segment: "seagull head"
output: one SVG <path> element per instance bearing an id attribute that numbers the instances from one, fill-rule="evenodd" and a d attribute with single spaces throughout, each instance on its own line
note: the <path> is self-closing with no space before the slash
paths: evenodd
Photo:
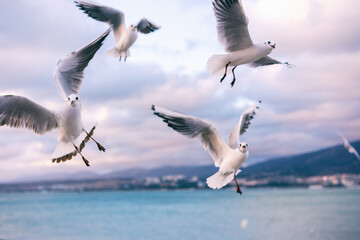
<path id="1" fill-rule="evenodd" d="M 265 45 L 269 46 L 269 50 L 271 50 L 275 49 L 276 43 L 272 43 L 271 41 L 268 41 L 264 43 Z"/>
<path id="2" fill-rule="evenodd" d="M 244 142 L 241 142 L 239 145 L 239 151 L 243 153 L 246 153 L 248 150 L 248 144 Z"/>
<path id="3" fill-rule="evenodd" d="M 71 94 L 68 96 L 68 100 L 67 101 L 69 105 L 73 107 L 78 106 L 80 106 L 80 99 L 78 95 L 76 94 Z"/>
<path id="4" fill-rule="evenodd" d="M 137 29 L 137 25 L 135 25 L 131 24 L 129 28 L 130 30 L 135 31 Z"/>

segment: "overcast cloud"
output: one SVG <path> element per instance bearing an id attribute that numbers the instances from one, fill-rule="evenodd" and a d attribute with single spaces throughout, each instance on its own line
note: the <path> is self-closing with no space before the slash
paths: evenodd
<path id="1" fill-rule="evenodd" d="M 105 52 L 114 46 L 114 38 L 111 33 L 85 71 L 85 76 L 80 95 L 82 99 L 84 124 L 89 130 L 96 122 L 95 138 L 105 146 L 106 153 L 98 152 L 96 145 L 89 141 L 83 153 L 90 160 L 91 168 L 86 168 L 79 156 L 69 162 L 58 164 L 51 163 L 50 157 L 57 144 L 58 129 L 39 137 L 27 129 L 0 128 L 0 182 L 46 174 L 56 174 L 82 171 L 107 172 L 136 166 L 149 167 L 164 165 L 203 165 L 213 163 L 210 155 L 204 151 L 199 141 L 187 139 L 166 126 L 161 120 L 152 114 L 151 105 L 155 104 L 202 118 L 212 122 L 226 141 L 229 133 L 246 107 L 258 100 L 263 100 L 261 108 L 242 140 L 249 142 L 250 154 L 247 164 L 276 157 L 301 153 L 340 144 L 341 140 L 333 131 L 338 128 L 350 140 L 360 139 L 360 67 L 360 2 L 356 0 L 242 0 L 249 19 L 249 29 L 254 42 L 275 41 L 278 47 L 270 55 L 277 59 L 295 64 L 295 68 L 290 69 L 283 66 L 275 66 L 253 69 L 243 66 L 236 69 L 237 81 L 234 87 L 230 87 L 231 75 L 220 85 L 218 77 L 210 77 L 206 70 L 206 59 L 214 53 L 222 53 L 223 49 L 216 37 L 216 24 L 210 0 L 193 1 L 187 0 L 139 0 L 129 1 L 99 0 L 96 2 L 118 8 L 124 12 L 127 26 L 145 17 L 161 26 L 160 30 L 145 36 L 141 34 L 131 49 L 131 55 L 125 63 L 106 56 Z M 53 71 L 59 59 L 90 42 L 107 29 L 107 25 L 87 17 L 69 0 L 48 1 L 0 0 L 0 95 L 14 94 L 26 97 L 52 110 L 62 109 L 64 103 L 57 90 L 52 77 Z"/>

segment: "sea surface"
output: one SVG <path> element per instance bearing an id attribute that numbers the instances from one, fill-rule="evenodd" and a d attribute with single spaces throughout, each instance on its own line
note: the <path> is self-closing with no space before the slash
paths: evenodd
<path id="1" fill-rule="evenodd" d="M 234 189 L 220 190 L 172 191 L 91 192 L 69 193 L 0 193 L 0 239 L 10 240 L 15 239 L 98 239 L 175 240 L 179 239 L 194 240 L 199 239 L 203 240 L 260 239 L 288 239 L 295 240 L 314 239 L 329 240 L 334 239 L 351 240 L 360 239 L 360 189 L 337 189 L 312 190 L 306 189 L 243 189 L 243 196 L 237 195 Z"/>

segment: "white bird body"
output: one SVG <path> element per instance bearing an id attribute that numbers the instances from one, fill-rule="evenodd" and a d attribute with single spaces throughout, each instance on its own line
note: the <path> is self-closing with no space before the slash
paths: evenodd
<path id="1" fill-rule="evenodd" d="M 270 54 L 273 49 L 273 48 L 267 45 L 263 45 L 258 44 L 254 45 L 253 45 L 248 48 L 232 52 L 227 53 L 228 57 L 230 63 L 229 66 L 237 66 L 239 65 L 251 63 L 257 60 Z"/>
<path id="2" fill-rule="evenodd" d="M 240 65 L 248 64 L 252 67 L 256 67 L 277 64 L 283 64 L 289 67 L 293 67 L 286 62 L 282 63 L 268 56 L 275 47 L 276 44 L 269 41 L 267 41 L 263 44 L 254 44 L 250 36 L 248 29 L 248 19 L 245 14 L 241 1 L 242 0 L 213 0 L 213 8 L 217 23 L 217 32 L 218 38 L 227 53 L 225 54 L 214 54 L 208 59 L 207 66 L 208 72 L 212 75 L 218 75 L 222 69 L 224 74 L 220 81 L 221 83 L 227 75 L 228 66 L 232 66 L 233 80 L 230 85 L 233 86 L 236 80 L 234 72 L 235 68 Z"/>
<path id="3" fill-rule="evenodd" d="M 81 112 L 81 108 L 80 104 L 82 104 L 78 101 L 65 107 L 65 109 L 60 113 L 59 118 L 59 141 L 64 141 L 68 142 L 73 140 L 77 138 L 82 133 L 84 129 L 82 121 Z"/>
<path id="4" fill-rule="evenodd" d="M 238 123 L 231 132 L 229 139 L 229 144 L 225 143 L 213 125 L 207 122 L 197 118 L 156 106 L 152 106 L 155 115 L 159 116 L 170 127 L 182 134 L 191 138 L 199 137 L 206 151 L 208 150 L 214 161 L 215 166 L 220 168 L 214 175 L 207 178 L 207 183 L 210 188 L 219 189 L 230 183 L 234 179 L 238 187 L 237 192 L 241 194 L 241 191 L 236 179 L 236 175 L 242 170 L 239 169 L 247 159 L 249 155 L 248 148 L 248 144 L 243 142 L 238 144 L 239 136 L 244 134 L 250 123 L 260 102 L 251 106 L 242 113 Z"/>
<path id="5" fill-rule="evenodd" d="M 58 163 L 62 161 L 70 160 L 74 156 L 79 153 L 87 166 L 90 166 L 89 161 L 85 159 L 81 152 L 84 147 L 86 142 L 91 138 L 97 145 L 100 151 L 105 151 L 105 148 L 92 138 L 95 127 L 88 133 L 83 126 L 81 114 L 81 102 L 78 94 L 83 79 L 84 71 L 89 62 L 102 45 L 105 38 L 110 34 L 110 28 L 96 39 L 84 47 L 65 56 L 58 62 L 53 74 L 55 83 L 60 94 L 66 103 L 65 108 L 57 114 L 39 105 L 24 97 L 11 95 L 0 96 L 0 126 L 6 125 L 18 128 L 26 127 L 38 134 L 42 134 L 55 128 L 59 128 L 59 133 L 58 144 L 52 155 L 52 161 Z M 81 136 L 86 133 L 86 136 Z"/>
<path id="6" fill-rule="evenodd" d="M 110 56 L 118 58 L 120 61 L 123 56 L 126 62 L 126 58 L 130 56 L 130 52 L 129 49 L 134 43 L 137 39 L 138 33 L 139 32 L 146 34 L 155 31 L 160 28 L 160 27 L 151 22 L 145 18 L 143 18 L 135 25 L 130 25 L 130 27 L 126 28 L 125 23 L 125 19 L 124 14 L 122 11 L 106 6 L 91 2 L 78 0 L 80 1 L 75 1 L 76 5 L 82 10 L 90 17 L 94 19 L 108 24 L 112 27 L 114 34 L 116 44 L 115 47 L 106 52 Z"/>
<path id="7" fill-rule="evenodd" d="M 230 151 L 225 155 L 223 160 L 220 165 L 219 168 L 218 172 L 208 178 L 207 179 L 207 183 L 210 188 L 215 189 L 219 189 L 223 187 L 232 181 L 232 180 L 241 170 L 239 169 L 247 159 L 249 155 L 249 152 L 246 143 L 242 143 L 242 145 L 237 148 Z"/>
<path id="8" fill-rule="evenodd" d="M 129 49 L 134 43 L 137 39 L 138 35 L 136 28 L 132 26 L 130 26 L 124 33 L 120 35 L 119 39 L 116 44 L 115 48 L 108 50 L 107 53 L 110 57 L 111 56 L 118 58 L 125 56 L 123 57 L 128 57 L 130 56 L 130 52 Z"/>
<path id="9" fill-rule="evenodd" d="M 247 159 L 249 155 L 249 151 L 246 149 L 247 150 L 242 150 L 241 147 L 239 147 L 230 151 L 224 158 L 219 168 L 219 172 L 220 172 L 225 175 L 226 174 L 233 173 L 237 171 L 243 164 Z"/>

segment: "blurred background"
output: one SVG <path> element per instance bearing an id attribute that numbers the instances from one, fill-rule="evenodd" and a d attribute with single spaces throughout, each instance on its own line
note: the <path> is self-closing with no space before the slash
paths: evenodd
<path id="1" fill-rule="evenodd" d="M 95 144 L 89 142 L 83 152 L 92 165 L 87 169 L 79 156 L 66 163 L 52 164 L 50 157 L 57 144 L 58 129 L 39 137 L 27 129 L 0 127 L 0 190 L 11 192 L 34 191 L 38 192 L 95 190 L 205 188 L 204 179 L 216 171 L 211 158 L 198 140 L 189 140 L 167 127 L 150 109 L 152 104 L 158 105 L 204 119 L 213 123 L 225 141 L 244 109 L 261 99 L 262 104 L 249 129 L 240 139 L 249 143 L 250 155 L 240 176 L 243 185 L 250 187 L 286 185 L 319 188 L 330 186 L 353 186 L 359 184 L 360 163 L 342 147 L 342 140 L 334 131 L 339 130 L 354 144 L 355 149 L 360 149 L 360 80 L 360 29 L 360 2 L 355 0 L 338 1 L 334 0 L 242 0 L 249 21 L 249 30 L 254 42 L 261 43 L 269 40 L 278 43 L 270 56 L 297 66 L 290 69 L 283 66 L 272 66 L 253 69 L 246 66 L 240 66 L 235 71 L 238 81 L 230 88 L 231 74 L 220 84 L 220 77 L 211 77 L 206 70 L 207 59 L 213 54 L 225 52 L 217 39 L 215 18 L 210 0 L 191 1 L 187 0 L 100 0 L 96 2 L 124 11 L 126 26 L 136 24 L 143 16 L 161 26 L 160 30 L 147 35 L 139 34 L 138 39 L 130 50 L 131 56 L 124 63 L 108 56 L 104 53 L 115 45 L 112 32 L 87 67 L 80 95 L 83 106 L 83 123 L 88 130 L 97 123 L 94 137 L 106 148 L 106 153 L 99 152 Z M 108 28 L 107 24 L 91 19 L 76 7 L 74 2 L 69 0 L 47 1 L 6 0 L 0 2 L 0 95 L 22 95 L 56 112 L 65 105 L 55 86 L 52 74 L 59 59 L 89 43 Z M 4 210 L 20 196 L 0 194 L 0 239 L 28 239 L 23 235 L 10 235 L 28 227 L 28 223 L 9 225 L 9 219 L 22 220 L 22 215 L 15 216 Z M 220 213 L 231 211 L 231 201 L 240 204 L 250 197 L 241 199 L 232 191 L 212 191 L 211 195 L 198 198 L 232 199 L 218 215 L 220 219 L 225 218 Z M 349 206 L 344 211 L 359 212 L 358 205 L 351 204 L 359 200 L 359 190 L 351 190 L 351 197 L 340 200 L 323 212 L 332 211 L 340 203 Z M 237 239 L 236 229 L 247 224 L 249 217 L 237 218 L 236 227 L 231 228 L 229 239 Z M 249 194 L 255 199 L 268 194 L 251 189 Z M 352 233 L 343 239 L 351 239 L 359 231 L 349 226 L 344 230 Z M 290 192 L 288 196 L 298 193 L 306 198 L 313 194 L 302 190 L 296 193 Z M 350 221 L 360 223 L 359 217 L 344 219 L 344 227 Z M 174 192 L 175 196 L 158 196 L 168 199 L 183 199 Z M 57 194 L 46 200 L 57 206 L 52 200 L 60 201 Z M 276 217 L 272 215 L 263 226 L 270 226 Z M 75 232 L 68 235 L 57 235 L 60 239 L 71 239 Z M 271 238 L 249 234 L 247 239 Z M 147 219 L 149 224 L 152 219 L 140 214 L 136 219 Z M 325 235 L 321 235 L 304 235 L 323 240 Z M 345 195 L 341 191 L 328 193 L 332 196 Z M 280 225 L 280 232 L 293 226 Z M 336 234 L 328 234 L 329 239 L 339 239 Z M 30 195 L 31 201 L 40 201 L 37 196 Z M 299 215 L 294 214 L 284 219 L 296 219 Z M 330 216 L 320 214 L 320 222 Z M 85 202 L 93 197 L 81 195 Z M 48 231 L 49 235 L 53 240 L 56 233 Z M 136 237 L 117 234 L 131 240 Z M 67 226 L 61 225 L 60 229 L 66 233 Z M 259 203 L 251 209 L 257 209 L 264 205 Z M 331 217 L 341 217 L 335 212 Z M 197 231 L 207 226 L 199 225 Z M 118 231 L 115 226 L 108 231 Z M 284 197 L 281 201 L 293 201 Z M 321 199 L 330 199 L 324 194 Z M 71 222 L 82 219 L 67 219 Z M 67 185 L 66 180 L 75 181 Z M 143 199 L 142 195 L 133 197 Z"/>

